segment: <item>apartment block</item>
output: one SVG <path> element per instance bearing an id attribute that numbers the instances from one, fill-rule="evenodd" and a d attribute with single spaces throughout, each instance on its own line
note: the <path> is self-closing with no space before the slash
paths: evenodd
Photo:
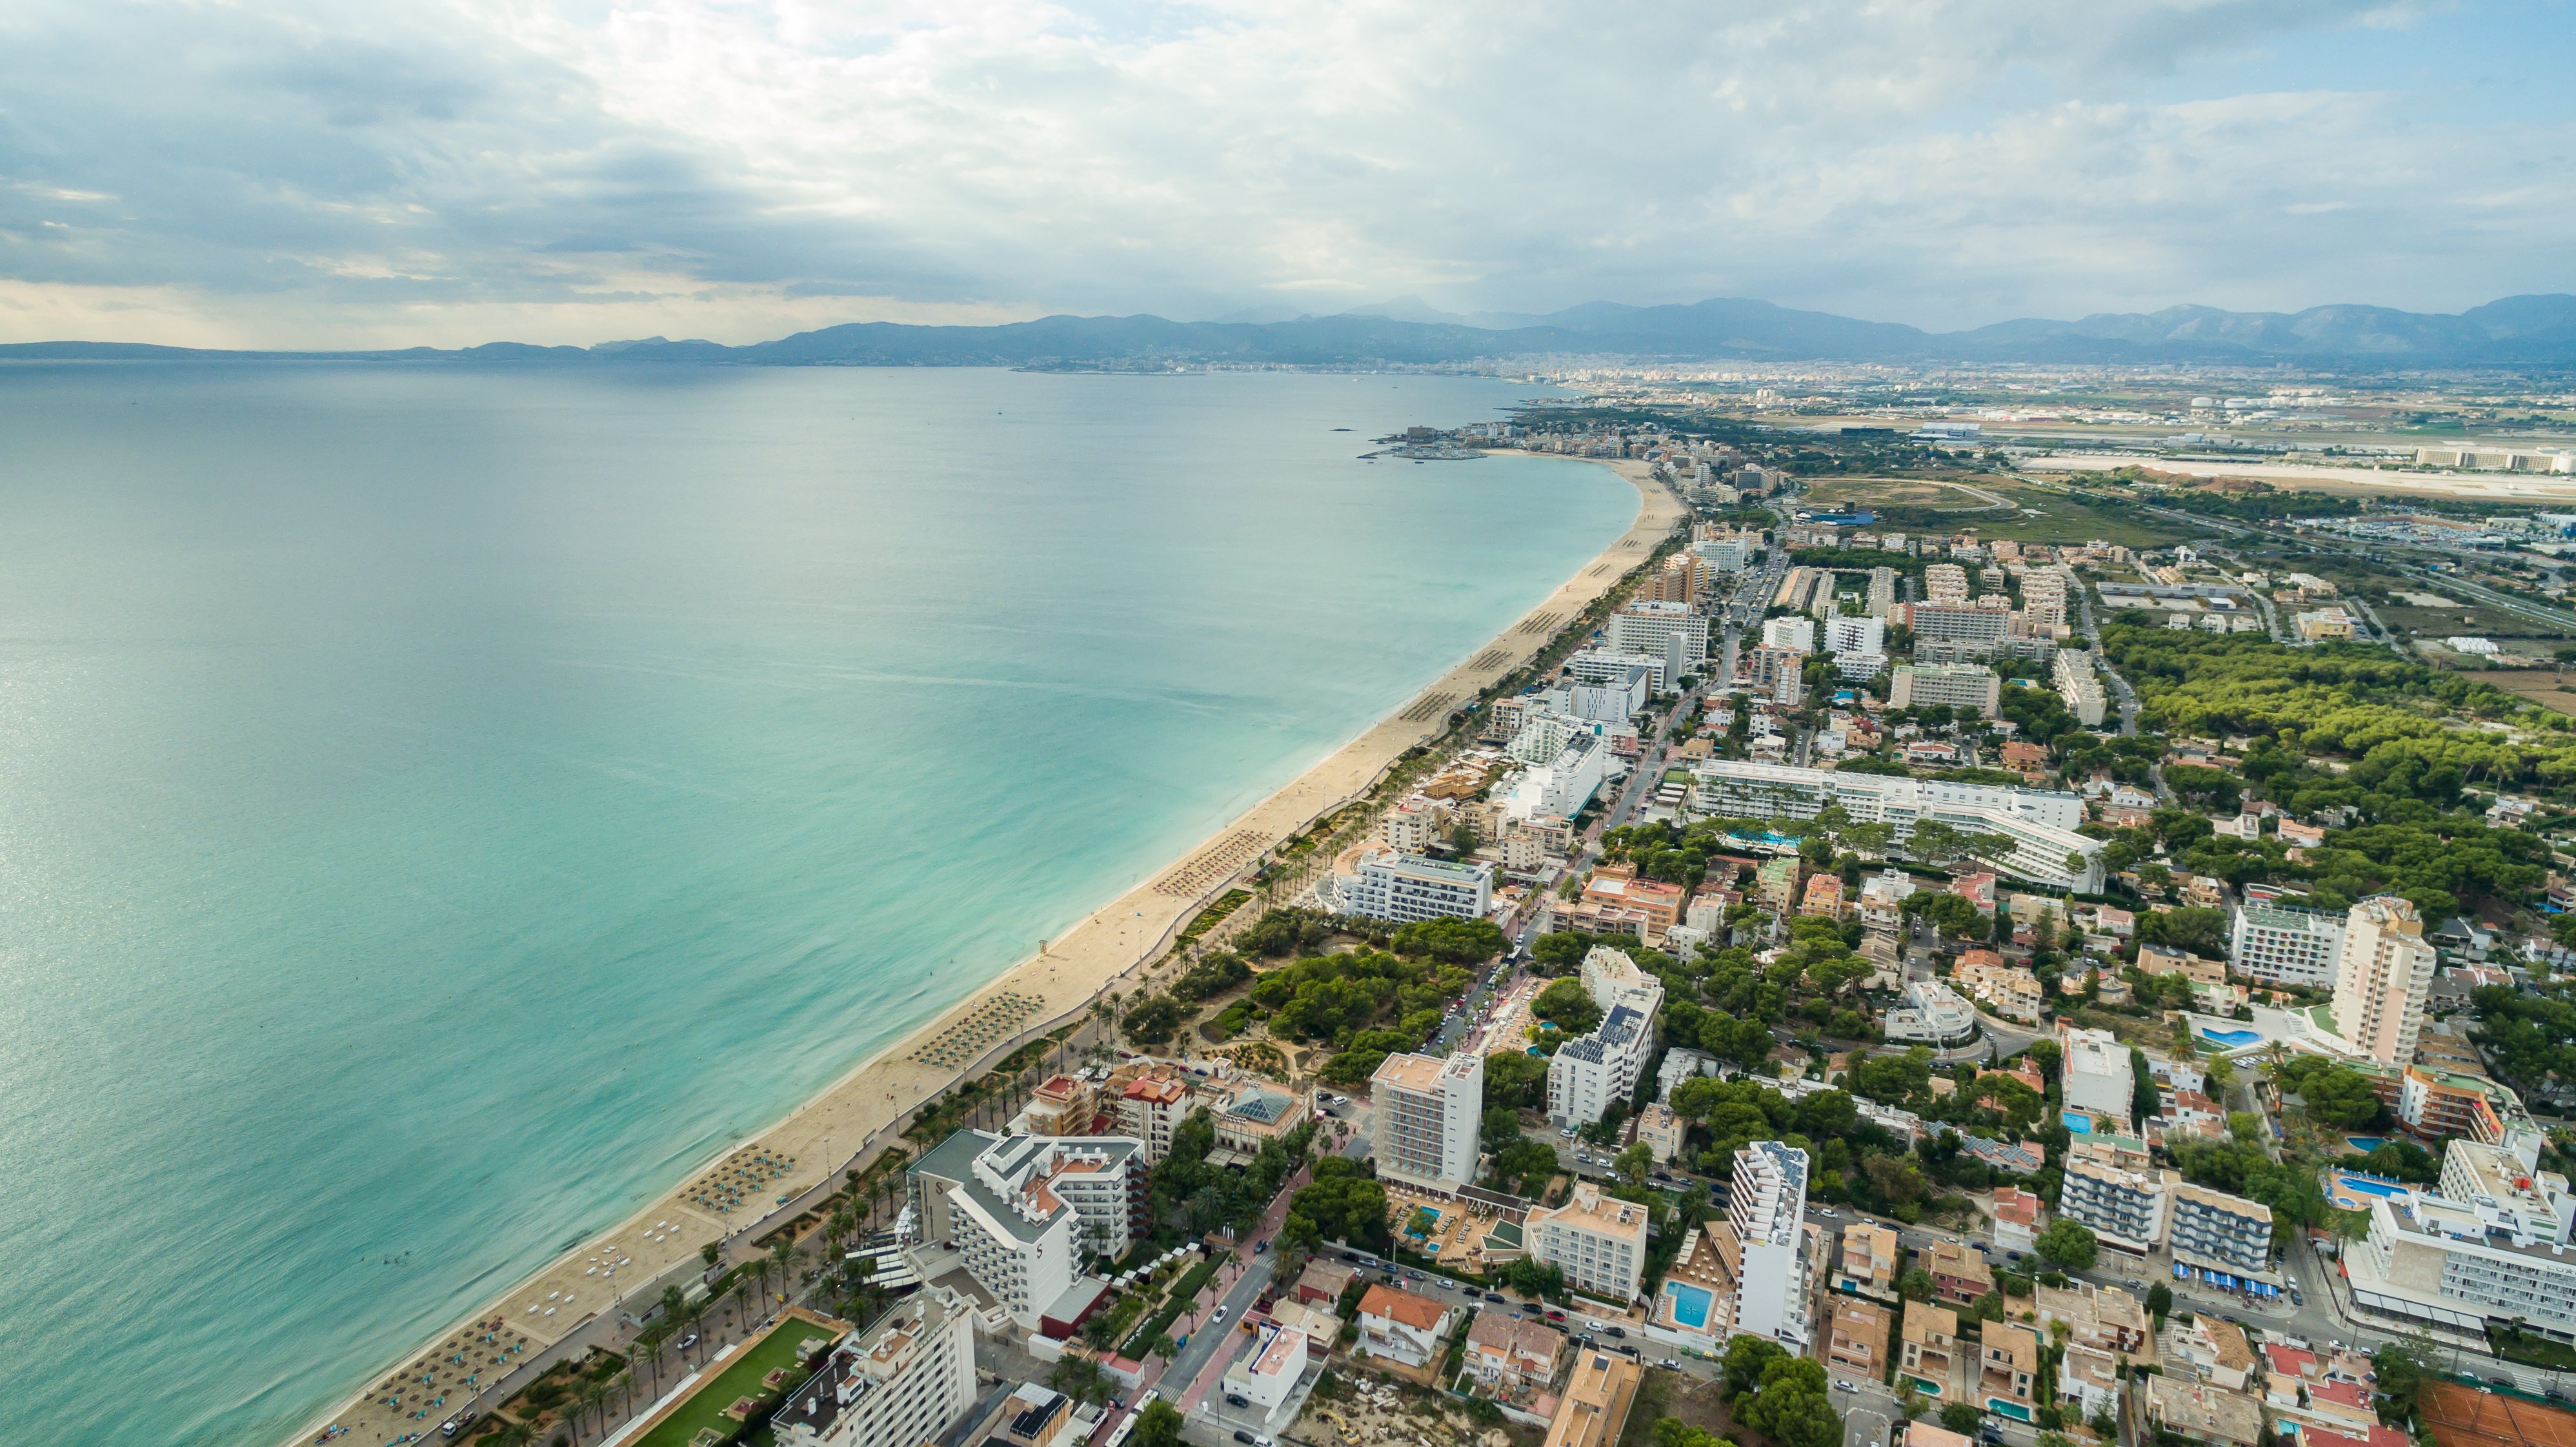
<path id="1" fill-rule="evenodd" d="M 1686 660 L 1695 661 L 1707 657 L 1709 619 L 1696 613 L 1688 604 L 1671 602 L 1634 601 L 1614 611 L 1609 617 L 1608 642 L 1615 651 L 1667 656 L 1669 642 L 1678 639 Z"/>
<path id="2" fill-rule="evenodd" d="M 1592 1295 L 1623 1303 L 1635 1297 L 1647 1252 L 1648 1218 L 1644 1206 L 1605 1196 L 1595 1183 L 1576 1183 L 1569 1200 L 1561 1207 L 1532 1209 L 1522 1227 L 1530 1258 L 1560 1267 L 1570 1284 Z"/>
<path id="3" fill-rule="evenodd" d="M 2060 1028 L 2064 1103 L 2069 1110 L 2083 1110 L 2098 1123 L 2113 1122 L 2117 1134 L 2129 1134 L 2134 1128 L 2134 1076 L 2130 1049 L 2108 1031 Z"/>
<path id="4" fill-rule="evenodd" d="M 1462 1050 L 1445 1058 L 1410 1053 L 1390 1055 L 1372 1075 L 1373 1139 L 1379 1175 L 1448 1192 L 1473 1182 L 1476 1176 L 1483 1095 L 1483 1056 Z"/>
<path id="5" fill-rule="evenodd" d="M 2345 921 L 2331 914 L 2285 908 L 2267 903 L 2248 903 L 2237 910 L 2231 929 L 2228 967 L 2247 978 L 2273 984 L 2328 990 L 2335 986 Z"/>
<path id="6" fill-rule="evenodd" d="M 2267 1205 L 2194 1184 L 2178 1182 L 2170 1187 L 2169 1243 L 2176 1263 L 2188 1268 L 2230 1276 L 2259 1276 L 2270 1272 L 2272 1213 Z"/>
<path id="7" fill-rule="evenodd" d="M 1809 1165 L 1806 1152 L 1778 1141 L 1757 1141 L 1736 1152 L 1728 1216 L 1729 1231 L 1720 1238 L 1721 1250 L 1733 1243 L 1729 1265 L 1739 1290 L 1734 1316 L 1736 1332 L 1769 1337 L 1802 1350 L 1813 1338 L 1807 1309 L 1813 1293 L 1809 1273 L 1811 1245 L 1803 1218 Z"/>
<path id="8" fill-rule="evenodd" d="M 1991 644 L 2003 640 L 2010 627 L 2010 615 L 2005 612 L 1977 607 L 1963 602 L 1953 604 L 1931 603 L 1914 603 L 1906 611 L 1917 642 Z"/>
<path id="9" fill-rule="evenodd" d="M 2176 1173 L 2113 1165 L 2079 1148 L 2071 1148 L 2064 1169 L 2058 1213 L 2062 1218 L 2073 1219 L 2091 1229 L 2102 1244 L 2136 1254 L 2146 1254 L 2165 1240 L 2172 1186 L 2179 1181 Z"/>
<path id="10" fill-rule="evenodd" d="M 1890 681 L 1889 706 L 1900 709 L 1942 706 L 1974 712 L 1982 717 L 1994 718 L 2000 697 L 2000 677 L 1990 668 L 1977 664 L 1908 664 L 1895 667 Z"/>
<path id="11" fill-rule="evenodd" d="M 948 1288 L 932 1286 L 898 1303 L 869 1330 L 851 1333 L 835 1347 L 814 1377 L 789 1398 L 771 1419 L 770 1430 L 782 1447 L 887 1447 L 936 1441 L 975 1406 L 977 1394 L 971 1302 Z"/>
<path id="12" fill-rule="evenodd" d="M 2054 683 L 2065 705 L 2081 724 L 2089 728 L 2101 726 L 2107 714 L 2107 704 L 2093 656 L 2088 652 L 2061 650 L 2056 654 L 2052 669 Z"/>

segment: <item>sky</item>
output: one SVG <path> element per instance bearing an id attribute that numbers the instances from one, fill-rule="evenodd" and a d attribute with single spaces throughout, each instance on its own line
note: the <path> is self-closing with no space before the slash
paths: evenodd
<path id="1" fill-rule="evenodd" d="M 2263 311 L 2348 301 L 2448 312 L 2514 293 L 2576 290 L 2576 8 L 2565 2 L 2336 4 L 2321 0 L 1740 0 L 1719 4 L 1379 3 L 689 0 L 15 0 L 0 9 L 0 341 L 87 339 L 252 347 L 458 346 L 499 339 L 577 345 L 655 334 L 742 343 L 850 320 L 983 324 L 1065 312 L 1201 318 L 1329 313 L 1413 295 L 1447 310 L 1539 313 L 1596 299 L 1645 304 L 1734 295 L 1937 329 L 2191 303 Z"/>

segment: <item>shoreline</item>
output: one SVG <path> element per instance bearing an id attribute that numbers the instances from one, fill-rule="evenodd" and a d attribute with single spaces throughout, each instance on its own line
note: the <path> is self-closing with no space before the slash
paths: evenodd
<path id="1" fill-rule="evenodd" d="M 419 1418 L 376 1401 L 382 1382 L 418 1376 L 447 1345 L 496 1317 L 531 1344 L 504 1384 L 552 1361 L 631 1296 L 650 1303 L 666 1282 L 693 1278 L 702 1244 L 761 1234 L 785 1223 L 900 1136 L 916 1106 L 984 1070 L 986 1063 L 1070 1020 L 1160 956 L 1170 939 L 1266 851 L 1368 792 L 1405 751 L 1445 730 L 1451 709 L 1526 663 L 1584 608 L 1611 590 L 1673 532 L 1689 511 L 1641 460 L 1578 459 L 1597 463 L 1638 490 L 1639 506 L 1627 529 L 1494 637 L 1290 780 L 1027 956 L 898 1039 L 878 1047 L 790 1111 L 691 1167 L 678 1182 L 608 1229 L 592 1234 L 401 1356 L 283 1440 L 308 1444 L 334 1423 L 347 1429 L 333 1440 L 367 1447 L 431 1432 L 468 1402 L 454 1401 Z M 792 1162 L 734 1211 L 722 1212 L 692 1199 L 735 1160 L 756 1155 Z"/>

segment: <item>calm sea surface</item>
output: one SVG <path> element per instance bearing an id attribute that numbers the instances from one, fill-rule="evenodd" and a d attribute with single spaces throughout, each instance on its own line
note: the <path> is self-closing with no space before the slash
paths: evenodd
<path id="1" fill-rule="evenodd" d="M 0 1443 L 269 1444 L 398 1354 L 992 976 L 1380 716 L 1531 606 L 1627 525 L 1635 493 L 1595 465 L 1538 458 L 1423 465 L 1357 462 L 1368 438 L 1408 423 L 1477 421 L 1532 389 L 1483 380 L 1307 376 L 1111 378 L 942 370 L 454 370 L 297 365 L 0 368 Z"/>

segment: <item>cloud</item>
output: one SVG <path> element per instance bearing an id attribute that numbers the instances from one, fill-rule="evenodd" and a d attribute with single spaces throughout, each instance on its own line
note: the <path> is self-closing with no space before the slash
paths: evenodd
<path id="1" fill-rule="evenodd" d="M 2225 83 L 2244 66 L 2327 40 L 2397 56 L 2451 21 L 2406 9 L 2276 0 L 2115 0 L 2074 8 L 1989 0 L 1804 0 L 1645 9 L 1537 4 L 1146 3 L 460 0 L 367 6 L 23 2 L 0 17 L 0 334 L 22 339 L 91 318 L 100 337 L 336 345 L 590 340 L 655 332 L 744 340 L 851 318 L 984 321 L 1070 310 L 1212 315 L 1267 303 L 1322 310 L 1412 292 L 1461 309 L 1541 310 L 1600 297 L 1648 302 L 1735 293 L 1938 326 L 2189 301 L 2285 308 L 2333 299 L 2450 307 L 2545 284 L 2563 256 L 2554 209 L 2570 141 L 2561 119 L 2471 114 L 2397 72 L 2243 90 Z"/>

